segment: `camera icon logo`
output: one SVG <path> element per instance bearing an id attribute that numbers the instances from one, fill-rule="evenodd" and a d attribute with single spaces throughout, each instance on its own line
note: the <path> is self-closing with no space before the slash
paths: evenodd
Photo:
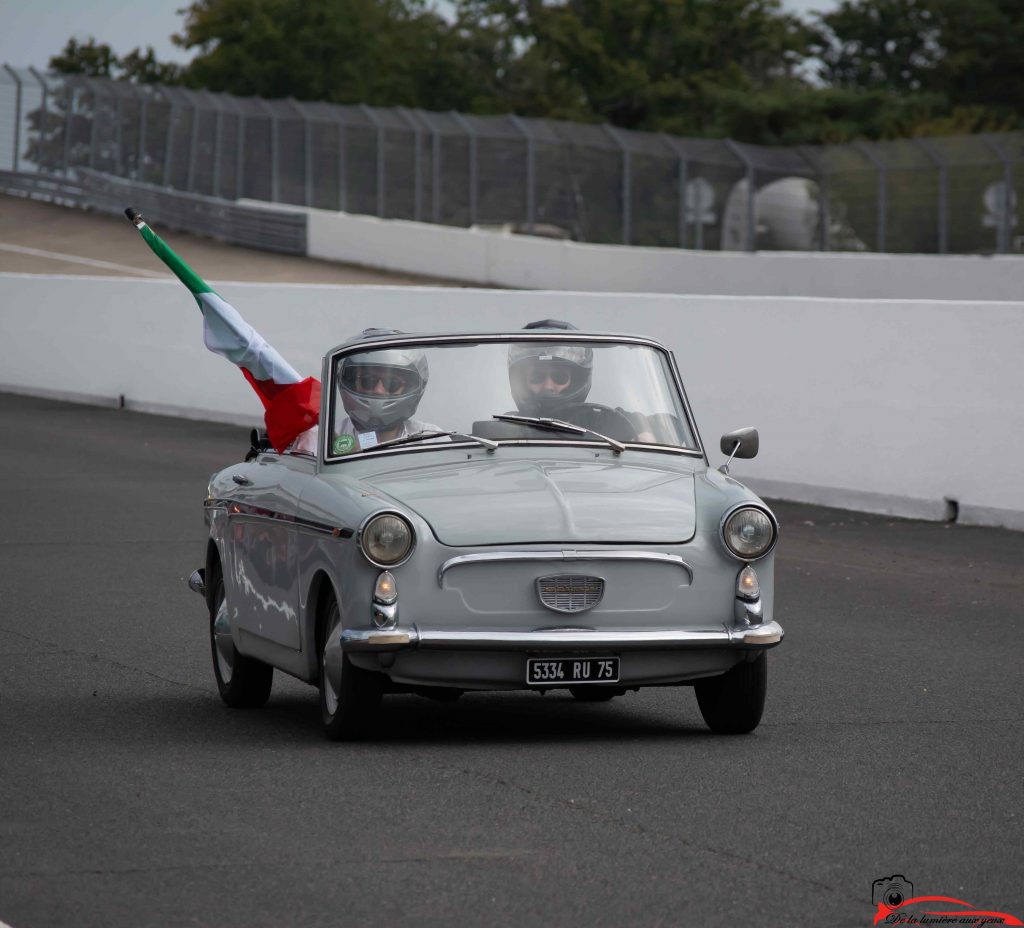
<path id="1" fill-rule="evenodd" d="M 909 899 L 914 898 L 913 885 L 903 875 L 894 875 L 874 880 L 872 884 L 872 904 L 881 904 L 891 909 L 895 909 Z"/>

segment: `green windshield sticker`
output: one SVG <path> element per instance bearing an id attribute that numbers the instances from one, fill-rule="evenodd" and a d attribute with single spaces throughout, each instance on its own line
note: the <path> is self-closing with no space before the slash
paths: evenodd
<path id="1" fill-rule="evenodd" d="M 352 435 L 344 434 L 335 438 L 332 444 L 332 454 L 341 455 L 347 454 L 354 450 L 356 444 L 355 439 Z"/>

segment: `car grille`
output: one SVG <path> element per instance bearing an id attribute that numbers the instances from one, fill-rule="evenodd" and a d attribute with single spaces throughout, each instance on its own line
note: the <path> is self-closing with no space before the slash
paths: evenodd
<path id="1" fill-rule="evenodd" d="M 562 613 L 578 613 L 591 608 L 601 601 L 604 590 L 604 582 L 603 578 L 579 575 L 561 575 L 538 578 L 537 583 L 538 594 L 542 604 L 551 610 Z"/>

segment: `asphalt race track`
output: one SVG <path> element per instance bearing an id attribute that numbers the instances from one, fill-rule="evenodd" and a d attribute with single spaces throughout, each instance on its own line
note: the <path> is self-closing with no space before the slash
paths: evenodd
<path id="1" fill-rule="evenodd" d="M 873 880 L 902 874 L 920 895 L 950 896 L 1024 919 L 1024 718 L 1023 535 L 780 504 L 777 613 L 788 638 L 772 655 L 768 709 L 756 734 L 731 739 L 706 732 L 691 689 L 644 690 L 598 706 L 551 694 L 470 695 L 450 706 L 413 696 L 390 697 L 378 742 L 331 744 L 320 735 L 315 690 L 278 674 L 270 704 L 258 712 L 230 711 L 215 694 L 203 603 L 184 584 L 203 552 L 202 499 L 208 474 L 244 454 L 248 436 L 240 429 L 0 394 L 4 446 L 0 475 L 0 921 L 16 928 L 71 926 L 502 926 L 871 926 Z"/>

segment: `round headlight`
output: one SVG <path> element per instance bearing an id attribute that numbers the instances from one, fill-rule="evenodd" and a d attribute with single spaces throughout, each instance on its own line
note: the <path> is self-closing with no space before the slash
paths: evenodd
<path id="1" fill-rule="evenodd" d="M 772 521 L 766 513 L 759 509 L 746 507 L 737 510 L 728 517 L 723 526 L 723 539 L 730 552 L 743 560 L 751 560 L 761 557 L 770 550 L 775 540 L 776 532 Z"/>
<path id="2" fill-rule="evenodd" d="M 376 566 L 387 567 L 396 565 L 405 559 L 412 550 L 414 536 L 410 525 L 400 516 L 386 513 L 371 518 L 364 526 L 360 536 L 360 546 L 367 559 Z"/>

